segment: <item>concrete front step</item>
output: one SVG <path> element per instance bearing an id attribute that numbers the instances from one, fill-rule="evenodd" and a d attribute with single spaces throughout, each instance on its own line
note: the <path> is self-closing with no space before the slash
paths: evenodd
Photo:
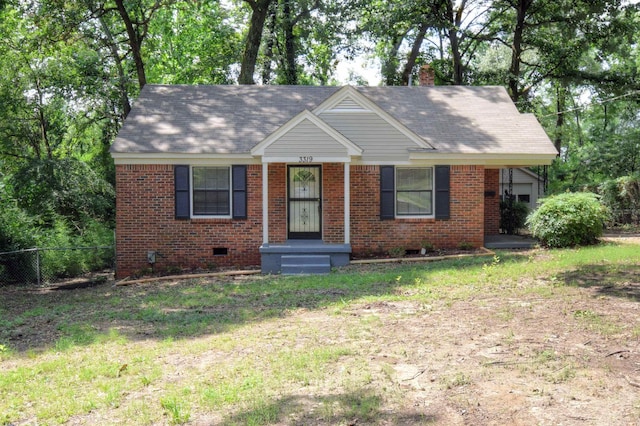
<path id="1" fill-rule="evenodd" d="M 348 265 L 350 260 L 351 246 L 348 244 L 325 244 L 324 242 L 315 240 L 289 240 L 284 243 L 278 244 L 264 244 L 260 247 L 261 259 L 261 267 L 262 273 L 269 274 L 275 274 L 279 273 L 288 274 L 296 274 L 329 273 L 332 267 L 338 267 Z M 318 258 L 306 261 L 309 256 L 318 256 Z M 298 258 L 290 261 L 285 260 L 288 256 Z M 291 265 L 286 269 L 282 269 L 286 264 Z M 302 268 L 293 265 L 307 265 Z M 321 268 L 313 265 L 323 264 Z"/>
<path id="2" fill-rule="evenodd" d="M 326 274 L 330 273 L 331 267 L 331 256 L 327 255 L 304 255 L 283 255 L 281 258 L 281 274 L 285 275 L 304 274 Z"/>

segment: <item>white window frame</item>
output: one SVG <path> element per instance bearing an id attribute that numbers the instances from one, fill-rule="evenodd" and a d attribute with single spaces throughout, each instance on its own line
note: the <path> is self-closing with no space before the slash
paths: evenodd
<path id="1" fill-rule="evenodd" d="M 233 186 L 232 177 L 232 167 L 229 165 L 191 165 L 189 174 L 190 184 L 190 196 L 191 218 L 195 219 L 208 218 L 214 218 L 231 219 L 233 210 L 233 195 L 232 190 Z M 195 189 L 193 179 L 194 181 L 194 170 L 199 168 L 207 169 L 208 168 L 226 168 L 229 176 L 229 185 L 228 189 L 229 199 L 229 214 L 223 215 L 199 214 L 195 214 L 194 203 L 194 193 Z"/>
<path id="2" fill-rule="evenodd" d="M 396 219 L 416 219 L 435 218 L 435 166 L 396 166 L 394 169 L 395 176 L 394 177 L 395 181 L 394 186 L 394 215 Z M 399 214 L 398 211 L 398 170 L 403 169 L 431 169 L 431 213 L 423 214 Z"/>

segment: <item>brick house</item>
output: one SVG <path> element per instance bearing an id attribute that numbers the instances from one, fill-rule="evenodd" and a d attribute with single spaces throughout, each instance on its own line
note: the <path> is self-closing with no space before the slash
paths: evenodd
<path id="1" fill-rule="evenodd" d="M 214 266 L 262 266 L 263 273 L 319 271 L 348 263 L 351 256 L 364 256 L 394 248 L 419 249 L 425 240 L 439 248 L 453 248 L 462 242 L 482 247 L 485 235 L 499 233 L 499 169 L 550 164 L 558 153 L 533 114 L 519 114 L 504 88 L 448 86 L 424 87 L 207 86 L 147 85 L 142 91 L 111 149 L 115 163 L 117 200 L 116 221 L 117 276 L 121 278 L 150 267 L 210 268 Z"/>

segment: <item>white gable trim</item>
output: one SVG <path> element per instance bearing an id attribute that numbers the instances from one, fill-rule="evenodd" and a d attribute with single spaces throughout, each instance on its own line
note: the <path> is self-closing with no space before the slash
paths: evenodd
<path id="1" fill-rule="evenodd" d="M 266 149 L 305 120 L 307 120 L 345 148 L 349 157 L 354 156 L 360 156 L 362 153 L 362 149 L 347 138 L 324 121 L 312 113 L 308 110 L 304 110 L 251 149 L 251 155 L 264 157 Z"/>
<path id="2" fill-rule="evenodd" d="M 436 149 L 422 138 L 402 124 L 375 103 L 362 94 L 352 86 L 345 86 L 328 98 L 316 108 L 313 110 L 313 114 L 320 115 L 324 112 L 339 112 L 347 114 L 357 112 L 372 112 L 376 114 L 387 123 L 403 134 L 420 148 Z M 349 98 L 354 102 L 360 105 L 363 109 L 336 109 L 334 108 L 347 98 Z"/>

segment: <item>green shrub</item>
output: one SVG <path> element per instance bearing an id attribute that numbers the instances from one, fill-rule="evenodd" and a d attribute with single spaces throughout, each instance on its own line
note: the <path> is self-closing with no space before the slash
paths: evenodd
<path id="1" fill-rule="evenodd" d="M 388 250 L 389 257 L 390 256 L 394 258 L 397 258 L 405 256 L 407 250 L 403 247 L 399 246 L 397 247 L 393 247 Z"/>
<path id="2" fill-rule="evenodd" d="M 466 241 L 462 241 L 457 244 L 457 248 L 460 250 L 466 250 L 464 251 L 471 250 L 474 248 L 474 247 L 472 243 Z"/>
<path id="3" fill-rule="evenodd" d="M 552 247 L 562 247 L 591 244 L 595 243 L 602 234 L 603 226 L 608 216 L 607 210 L 601 203 L 597 194 L 583 192 L 585 193 L 565 193 L 548 197 L 542 200 L 538 209 L 531 213 L 527 219 L 527 224 L 534 237 L 540 239 L 543 244 Z"/>
<path id="4" fill-rule="evenodd" d="M 524 228 L 526 224 L 526 220 L 529 213 L 528 207 L 525 203 L 513 201 L 511 207 L 507 201 L 500 201 L 500 228 L 508 234 L 512 234 L 517 233 L 518 230 Z"/>
<path id="5" fill-rule="evenodd" d="M 113 250 L 86 250 L 77 248 L 84 247 L 113 246 L 113 231 L 109 229 L 108 225 L 89 218 L 80 230 L 65 218 L 55 215 L 55 221 L 52 228 L 43 233 L 38 242 L 38 246 L 52 249 L 42 251 L 42 263 L 43 275 L 48 278 L 77 276 L 83 273 L 101 269 L 113 265 Z M 58 250 L 54 248 L 68 248 L 68 250 Z"/>
<path id="6" fill-rule="evenodd" d="M 0 197 L 0 253 L 32 248 L 36 245 L 36 236 L 34 230 L 36 227 L 36 221 L 25 212 L 17 206 L 14 200 Z M 10 255 L 4 255 L 0 256 L 0 283 L 10 283 L 23 281 L 23 279 L 35 281 L 35 270 L 33 267 L 33 258 L 36 253 L 23 254 L 17 253 Z"/>
<path id="7" fill-rule="evenodd" d="M 624 224 L 633 223 L 640 224 L 640 175 L 630 175 L 608 180 L 601 183 L 598 187 L 598 193 L 601 195 L 603 204 L 608 208 L 611 213 L 611 218 L 614 224 Z"/>

